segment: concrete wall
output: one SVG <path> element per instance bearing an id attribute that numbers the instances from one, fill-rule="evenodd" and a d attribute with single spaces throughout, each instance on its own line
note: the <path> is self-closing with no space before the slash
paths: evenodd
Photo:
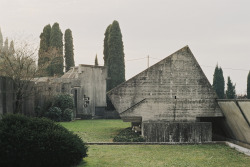
<path id="1" fill-rule="evenodd" d="M 198 122 L 194 123 L 182 122 L 143 122 L 142 125 L 143 132 L 142 132 L 147 142 L 190 142 L 194 143 L 201 142 L 205 142 L 212 141 L 212 124 L 208 122 Z"/>
<path id="2" fill-rule="evenodd" d="M 9 78 L 5 77 L 0 77 L 0 114 L 13 113 L 15 108 L 15 93 L 13 81 Z M 28 115 L 34 115 L 34 106 L 35 108 L 34 99 L 34 95 L 30 89 L 32 89 L 34 83 L 30 81 L 29 86 L 25 92 L 22 104 L 22 113 Z"/>
<path id="3" fill-rule="evenodd" d="M 4 77 L 0 77 L 0 114 L 11 113 L 13 113 L 14 105 L 15 105 L 14 96 L 14 89 L 13 84 L 11 80 L 11 79 Z"/>
<path id="4" fill-rule="evenodd" d="M 159 120 L 178 121 L 195 121 L 197 117 L 222 117 L 223 115 L 216 101 L 217 96 L 196 60 L 188 47 L 184 47 L 171 55 L 132 78 L 108 92 L 109 97 L 122 118 L 127 118 L 135 116 L 141 116 L 143 121 L 155 121 Z"/>
<path id="5" fill-rule="evenodd" d="M 249 111 L 248 105 L 249 107 L 250 105 L 250 101 L 244 101 L 224 100 L 219 100 L 218 103 L 223 112 L 224 116 L 225 116 L 224 123 L 224 129 L 226 132 L 228 137 L 236 140 L 248 143 L 250 143 L 250 127 L 246 118 L 245 116 L 244 118 L 244 113 L 248 113 Z"/>
<path id="6" fill-rule="evenodd" d="M 79 106 L 78 110 L 79 114 L 96 116 L 95 115 L 95 107 L 106 107 L 106 85 L 107 71 L 105 67 L 101 66 L 83 65 L 79 65 L 78 72 L 78 77 L 81 83 L 80 93 L 78 97 L 79 99 Z M 89 100 L 88 104 L 86 106 L 86 100 Z"/>
<path id="7" fill-rule="evenodd" d="M 61 93 L 65 93 L 72 94 L 75 102 L 76 112 L 77 117 L 89 117 L 96 116 L 95 112 L 97 108 L 99 114 L 102 113 L 104 114 L 104 110 L 106 106 L 106 82 L 107 72 L 106 67 L 101 66 L 85 65 L 80 65 L 73 68 L 62 76 L 61 78 L 42 78 L 37 82 L 37 86 L 40 90 L 37 96 L 37 105 L 43 106 L 45 101 L 57 94 Z"/>

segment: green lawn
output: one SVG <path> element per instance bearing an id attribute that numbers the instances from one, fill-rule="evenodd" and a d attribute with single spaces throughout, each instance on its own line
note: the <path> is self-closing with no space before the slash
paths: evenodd
<path id="1" fill-rule="evenodd" d="M 217 145 L 89 145 L 88 157 L 78 166 L 81 167 L 85 166 L 90 167 L 154 167 L 160 166 L 183 167 L 250 167 L 250 157 L 236 151 L 225 145 L 215 144 Z M 66 128 L 82 137 L 85 142 L 112 142 L 113 137 L 122 129 L 130 126 L 130 123 L 125 123 L 120 120 L 80 120 L 78 121 L 64 123 L 60 123 Z"/>
<path id="2" fill-rule="evenodd" d="M 109 120 L 79 120 L 72 122 L 63 122 L 59 124 L 63 125 L 66 128 L 73 132 L 77 134 L 86 142 L 112 142 L 113 139 L 116 134 L 121 130 L 125 128 L 130 127 L 131 124 L 130 123 L 126 123 L 121 120 L 117 120 L 111 119 Z"/>
<path id="3" fill-rule="evenodd" d="M 250 157 L 244 155 L 234 150 L 227 146 L 223 145 L 143 145 L 134 145 L 112 146 L 92 146 L 92 144 L 89 148 L 88 157 L 84 161 L 79 167 L 87 166 L 88 167 L 161 167 L 165 166 L 174 167 L 250 167 Z"/>

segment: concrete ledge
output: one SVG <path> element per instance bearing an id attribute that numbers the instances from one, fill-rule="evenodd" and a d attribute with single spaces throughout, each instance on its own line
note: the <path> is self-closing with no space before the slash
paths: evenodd
<path id="1" fill-rule="evenodd" d="M 225 142 L 225 144 L 232 148 L 233 148 L 239 152 L 243 153 L 249 156 L 250 156 L 250 149 L 243 147 L 240 146 L 229 142 Z"/>

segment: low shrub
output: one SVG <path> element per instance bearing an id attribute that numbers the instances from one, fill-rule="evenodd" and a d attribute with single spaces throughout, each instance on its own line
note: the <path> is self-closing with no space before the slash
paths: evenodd
<path id="1" fill-rule="evenodd" d="M 62 121 L 71 121 L 73 118 L 73 110 L 68 108 L 64 110 L 62 114 Z"/>
<path id="2" fill-rule="evenodd" d="M 43 118 L 31 118 L 21 115 L 4 115 L 0 121 L 0 166 L 7 167 L 51 167 L 65 167 L 76 166 L 81 162 L 83 158 L 87 156 L 87 148 L 83 142 L 79 137 L 60 125 L 57 124 L 50 120 Z"/>
<path id="3" fill-rule="evenodd" d="M 123 130 L 118 134 L 118 135 L 114 137 L 113 141 L 116 142 L 145 142 L 145 139 L 141 136 L 140 135 L 140 134 L 133 131 L 132 130 L 131 128 L 127 128 Z"/>
<path id="4" fill-rule="evenodd" d="M 45 105 L 42 109 L 41 107 L 37 107 L 36 114 L 39 117 L 45 117 L 58 122 L 61 121 L 71 121 L 73 118 L 73 110 L 74 104 L 73 97 L 70 96 L 72 95 L 66 94 L 60 94 L 55 96 L 45 103 Z M 39 113 L 41 113 L 46 113 L 43 115 Z"/>
<path id="5" fill-rule="evenodd" d="M 58 94 L 60 95 L 56 95 L 54 98 L 54 102 L 53 106 L 56 107 L 60 108 L 63 112 L 66 109 L 73 109 L 74 105 L 74 102 L 73 97 L 69 94 Z"/>
<path id="6" fill-rule="evenodd" d="M 57 122 L 61 121 L 62 113 L 61 109 L 57 107 L 53 107 L 49 108 L 49 110 L 45 113 L 45 117 Z"/>

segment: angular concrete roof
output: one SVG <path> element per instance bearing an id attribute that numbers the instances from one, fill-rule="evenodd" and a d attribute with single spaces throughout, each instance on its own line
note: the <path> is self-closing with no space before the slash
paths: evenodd
<path id="1" fill-rule="evenodd" d="M 212 117 L 223 116 L 221 111 L 216 101 L 217 96 L 211 85 L 188 46 L 186 46 L 143 71 L 125 82 L 110 90 L 107 94 L 122 118 L 142 117 L 142 121 L 153 120 L 165 120 L 172 121 L 170 120 L 181 121 L 194 120 L 198 117 Z"/>

